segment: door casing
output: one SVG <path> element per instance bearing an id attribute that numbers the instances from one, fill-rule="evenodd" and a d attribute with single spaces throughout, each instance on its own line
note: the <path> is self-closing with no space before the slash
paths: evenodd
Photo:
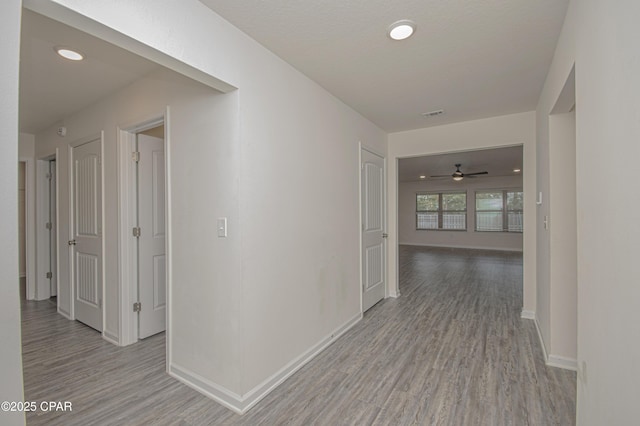
<path id="1" fill-rule="evenodd" d="M 171 314 L 171 219 L 169 206 L 171 205 L 170 176 L 170 169 L 169 106 L 165 111 L 147 118 L 138 120 L 118 127 L 118 142 L 117 146 L 119 186 L 119 238 L 118 253 L 120 264 L 120 327 L 118 336 L 111 336 L 110 341 L 120 346 L 124 346 L 136 343 L 138 339 L 138 314 L 133 312 L 133 303 L 137 302 L 137 243 L 132 235 L 132 229 L 137 223 L 136 213 L 135 168 L 131 153 L 135 150 L 136 134 L 164 124 L 165 128 L 164 144 L 165 156 L 165 209 L 166 231 L 165 244 L 166 266 L 166 348 L 167 352 L 166 365 L 170 364 Z"/>

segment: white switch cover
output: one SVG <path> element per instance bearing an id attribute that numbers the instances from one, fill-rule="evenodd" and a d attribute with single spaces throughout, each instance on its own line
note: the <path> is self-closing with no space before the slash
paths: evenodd
<path id="1" fill-rule="evenodd" d="M 226 217 L 222 217 L 217 219 L 217 233 L 218 237 L 227 237 L 227 219 Z"/>

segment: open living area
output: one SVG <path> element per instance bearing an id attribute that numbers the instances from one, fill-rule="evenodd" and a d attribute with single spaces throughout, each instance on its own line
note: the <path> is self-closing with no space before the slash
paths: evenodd
<path id="1" fill-rule="evenodd" d="M 636 384 L 640 377 L 640 327 L 635 326 L 640 294 L 634 262 L 638 253 L 640 193 L 635 186 L 633 159 L 640 155 L 640 55 L 638 51 L 640 4 L 634 1 L 572 0 L 453 2 L 406 0 L 395 2 L 319 2 L 191 0 L 130 1 L 6 0 L 0 6 L 0 49 L 6 58 L 0 73 L 0 184 L 2 297 L 0 301 L 1 425 L 281 425 L 629 425 L 639 417 Z"/>

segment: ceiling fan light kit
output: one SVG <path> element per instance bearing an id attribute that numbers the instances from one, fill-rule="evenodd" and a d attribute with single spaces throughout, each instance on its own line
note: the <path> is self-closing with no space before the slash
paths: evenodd
<path id="1" fill-rule="evenodd" d="M 459 163 L 455 164 L 456 170 L 451 176 L 452 177 L 454 181 L 462 181 L 466 175 L 466 177 L 475 177 L 479 175 L 486 175 L 489 173 L 486 171 L 470 173 L 464 173 L 460 170 L 461 164 Z M 449 177 L 449 175 L 433 175 L 429 177 L 436 178 L 445 177 Z"/>

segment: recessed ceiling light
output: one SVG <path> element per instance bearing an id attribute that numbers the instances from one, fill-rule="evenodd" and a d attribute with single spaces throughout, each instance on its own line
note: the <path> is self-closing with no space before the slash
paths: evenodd
<path id="1" fill-rule="evenodd" d="M 416 27 L 415 23 L 409 20 L 401 20 L 392 24 L 389 28 L 388 34 L 392 39 L 397 40 L 402 40 L 406 39 L 411 36 L 414 32 Z"/>
<path id="2" fill-rule="evenodd" d="M 514 168 L 513 171 L 514 173 L 518 173 L 521 172 L 521 169 L 517 168 Z"/>
<path id="3" fill-rule="evenodd" d="M 420 179 L 424 179 L 427 177 L 424 175 L 420 175 L 419 177 Z"/>
<path id="4" fill-rule="evenodd" d="M 74 61 L 80 61 L 84 59 L 84 56 L 80 53 L 74 50 L 68 48 L 62 47 L 55 47 L 54 50 L 55 50 L 57 54 L 66 59 Z"/>

